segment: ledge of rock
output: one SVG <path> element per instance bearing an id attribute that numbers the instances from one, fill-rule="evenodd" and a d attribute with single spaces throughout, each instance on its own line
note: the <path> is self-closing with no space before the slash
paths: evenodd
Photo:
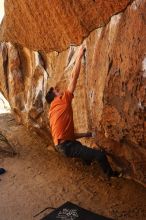
<path id="1" fill-rule="evenodd" d="M 64 50 L 69 47 L 70 44 L 74 44 L 78 45 L 82 42 L 85 37 L 87 37 L 92 30 L 100 26 L 104 26 L 109 20 L 111 16 L 125 9 L 132 0 L 123 0 L 119 1 L 115 0 L 78 0 L 73 1 L 59 0 L 47 1 L 45 0 L 40 2 L 36 0 L 30 1 L 32 0 L 5 0 L 5 16 L 3 21 L 1 34 L 0 38 L 4 41 L 10 41 L 14 43 L 18 43 L 31 49 L 36 50 L 43 51 L 47 52 L 57 50 L 55 51 L 60 51 Z"/>
<path id="2" fill-rule="evenodd" d="M 83 43 L 86 45 L 87 51 L 82 63 L 82 68 L 73 103 L 75 126 L 76 131 L 81 132 L 91 130 L 96 133 L 96 143 L 110 153 L 113 159 L 113 164 L 122 168 L 126 175 L 146 186 L 146 43 L 146 15 L 145 11 L 146 5 L 146 0 L 136 0 L 129 5 L 125 11 L 111 17 L 110 21 L 106 26 L 93 30 Z M 33 51 L 25 47 L 10 43 L 1 43 L 0 52 L 0 89 L 9 102 L 11 106 L 12 111 L 19 122 L 24 124 L 28 127 L 35 130 L 48 140 L 52 145 L 47 118 L 48 105 L 46 104 L 45 97 L 48 88 L 57 84 L 62 90 L 66 86 L 69 80 L 70 73 L 74 64 L 79 47 L 72 46 L 68 49 L 60 53 L 56 52 L 44 53 Z M 25 40 L 27 41 L 22 43 L 32 47 L 40 48 L 41 42 L 36 37 L 36 32 L 32 33 L 28 31 L 28 36 Z M 23 6 L 17 2 L 22 7 L 21 10 L 32 2 L 28 1 Z M 65 48 L 67 44 L 60 43 L 63 45 L 55 48 Z M 44 41 L 45 49 L 48 41 Z M 35 21 L 31 25 L 37 26 Z M 33 15 L 27 17 L 31 20 Z M 92 145 L 92 140 L 87 144 Z M 47 48 L 54 48 L 54 45 Z M 14 5 L 17 3 L 12 1 Z M 10 28 L 6 31 L 10 32 Z M 19 31 L 21 36 L 21 29 Z M 7 19 L 7 14 L 5 23 Z"/>

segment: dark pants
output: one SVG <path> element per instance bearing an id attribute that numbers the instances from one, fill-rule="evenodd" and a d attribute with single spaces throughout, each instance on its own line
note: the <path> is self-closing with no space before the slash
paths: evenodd
<path id="1" fill-rule="evenodd" d="M 68 157 L 76 158 L 80 158 L 81 159 L 88 164 L 89 164 L 94 160 L 98 161 L 101 167 L 104 172 L 105 173 L 109 176 L 111 176 L 113 172 L 111 167 L 107 159 L 105 152 L 101 150 L 98 150 L 87 147 L 83 145 L 78 141 L 74 140 L 76 141 L 66 141 L 61 144 L 57 145 L 56 147 L 59 152 Z"/>

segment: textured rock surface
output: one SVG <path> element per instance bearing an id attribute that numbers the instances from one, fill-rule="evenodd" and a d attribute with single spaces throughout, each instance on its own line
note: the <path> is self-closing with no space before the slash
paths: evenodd
<path id="1" fill-rule="evenodd" d="M 65 0 L 45 0 L 41 1 L 35 0 L 21 0 L 17 1 L 13 0 L 5 0 L 6 15 L 3 22 L 3 31 L 1 34 L 2 39 L 6 41 L 10 41 L 14 43 L 18 43 L 34 50 L 42 50 L 47 52 L 51 50 L 55 50 L 60 51 L 65 49 L 71 44 L 80 44 L 83 39 L 94 29 L 108 22 L 110 17 L 120 11 L 124 9 L 129 4 L 130 0 L 119 0 L 121 1 L 113 0 L 74 0 L 67 1 Z"/>
<path id="2" fill-rule="evenodd" d="M 146 15 L 145 11 L 146 7 L 146 0 L 136 0 L 124 12 L 113 16 L 108 24 L 104 27 L 94 30 L 84 42 L 87 48 L 87 53 L 83 60 L 81 74 L 78 83 L 73 104 L 76 130 L 80 132 L 87 130 L 91 130 L 96 132 L 96 140 L 99 145 L 107 150 L 113 158 L 114 164 L 122 167 L 127 175 L 146 186 L 146 43 Z M 49 127 L 46 120 L 48 107 L 45 101 L 44 97 L 49 86 L 57 84 L 60 88 L 64 88 L 68 82 L 70 73 L 75 60 L 78 48 L 73 46 L 61 53 L 53 52 L 46 54 L 35 51 L 31 51 L 26 48 L 6 43 L 1 43 L 0 66 L 0 77 L 2 80 L 0 84 L 0 89 L 7 98 L 18 121 L 30 127 L 34 128 L 42 135 L 46 138 L 48 134 Z M 88 144 L 93 144 L 91 139 Z"/>

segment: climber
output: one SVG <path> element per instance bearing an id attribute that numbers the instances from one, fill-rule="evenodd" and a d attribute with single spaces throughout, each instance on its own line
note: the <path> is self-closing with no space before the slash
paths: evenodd
<path id="1" fill-rule="evenodd" d="M 97 160 L 105 174 L 109 177 L 113 176 L 117 176 L 120 174 L 116 171 L 113 171 L 107 159 L 105 152 L 101 150 L 93 149 L 83 145 L 78 141 L 76 139 L 84 137 L 91 137 L 92 133 L 91 132 L 76 134 L 74 131 L 73 112 L 71 103 L 74 96 L 73 94 L 75 90 L 80 71 L 82 58 L 85 52 L 85 47 L 84 49 L 82 45 L 79 49 L 78 55 L 75 62 L 71 75 L 71 78 L 67 89 L 64 93 L 60 91 L 56 88 L 51 87 L 46 95 L 46 100 L 50 106 L 48 117 L 49 119 L 52 136 L 54 141 L 55 147 L 57 151 L 68 157 L 81 158 L 86 164 L 90 165 L 93 160 Z"/>

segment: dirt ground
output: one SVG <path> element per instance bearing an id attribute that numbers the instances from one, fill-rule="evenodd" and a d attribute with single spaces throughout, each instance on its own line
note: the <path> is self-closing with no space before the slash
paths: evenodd
<path id="1" fill-rule="evenodd" d="M 65 158 L 57 153 L 58 152 L 49 151 L 45 142 L 36 134 L 26 130 L 23 126 L 17 124 L 11 114 L 0 114 L 0 128 L 1 140 L 4 135 L 10 143 L 6 143 L 3 139 L 0 143 L 0 167 L 4 167 L 7 171 L 6 173 L 0 176 L 0 220 L 37 220 L 41 218 L 52 211 L 50 208 L 38 215 L 38 213 L 48 207 L 58 207 L 67 201 L 70 201 L 96 213 L 115 219 L 124 220 L 146 220 L 146 188 L 139 184 L 133 181 L 122 178 L 114 178 L 109 181 L 103 176 L 97 163 L 95 163 L 90 166 L 83 165 L 81 161 L 76 159 L 71 159 Z M 12 151 L 15 150 L 16 154 Z"/>

